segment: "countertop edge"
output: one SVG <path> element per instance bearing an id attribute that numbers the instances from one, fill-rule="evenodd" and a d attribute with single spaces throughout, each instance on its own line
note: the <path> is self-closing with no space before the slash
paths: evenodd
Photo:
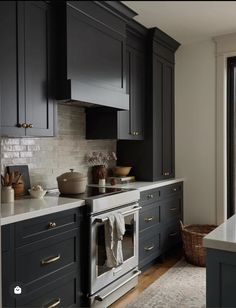
<path id="1" fill-rule="evenodd" d="M 164 186 L 173 184 L 181 182 L 184 182 L 185 179 L 169 179 L 171 180 L 166 180 L 162 181 L 159 183 L 152 184 L 138 188 L 136 188 L 140 191 L 145 191 L 150 189 L 154 189 L 159 187 L 163 187 Z"/>
<path id="2" fill-rule="evenodd" d="M 231 252 L 236 252 L 236 243 L 232 242 L 230 242 L 219 240 L 204 238 L 203 239 L 203 246 L 208 249 L 208 248 L 211 249 L 226 251 Z"/>
<path id="3" fill-rule="evenodd" d="M 73 201 L 70 203 L 68 203 L 60 205 L 54 207 L 50 207 L 43 209 L 38 210 L 30 212 L 19 214 L 13 215 L 15 216 L 1 217 L 0 220 L 1 226 L 13 223 L 15 223 L 29 219 L 35 218 L 46 215 L 71 209 L 83 206 L 85 205 L 85 201 L 83 200 L 76 200 L 78 201 Z"/>

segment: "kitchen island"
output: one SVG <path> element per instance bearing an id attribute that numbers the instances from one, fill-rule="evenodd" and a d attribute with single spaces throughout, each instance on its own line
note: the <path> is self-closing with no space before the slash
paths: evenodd
<path id="1" fill-rule="evenodd" d="M 206 282 L 207 288 L 206 293 L 207 307 L 236 307 L 236 294 L 235 290 L 236 280 L 236 215 L 233 216 L 210 233 L 203 239 L 203 245 L 207 248 L 206 277 Z"/>

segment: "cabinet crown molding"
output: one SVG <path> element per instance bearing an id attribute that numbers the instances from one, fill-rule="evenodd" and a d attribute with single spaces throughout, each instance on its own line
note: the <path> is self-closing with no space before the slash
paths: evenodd
<path id="1" fill-rule="evenodd" d="M 171 37 L 161 30 L 155 27 L 156 28 L 150 28 L 149 33 L 150 33 L 150 37 L 155 41 L 163 45 L 169 49 L 173 52 L 175 52 L 181 44 L 177 41 Z"/>

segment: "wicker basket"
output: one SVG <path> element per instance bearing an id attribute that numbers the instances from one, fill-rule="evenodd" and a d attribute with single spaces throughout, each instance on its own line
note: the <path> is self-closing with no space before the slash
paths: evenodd
<path id="1" fill-rule="evenodd" d="M 186 260 L 190 263 L 195 265 L 204 267 L 205 265 L 206 253 L 205 248 L 204 248 L 202 243 L 203 237 L 215 229 L 218 226 L 212 225 L 188 225 L 184 226 L 182 222 L 180 222 L 181 226 L 181 233 L 183 242 L 183 246 Z"/>

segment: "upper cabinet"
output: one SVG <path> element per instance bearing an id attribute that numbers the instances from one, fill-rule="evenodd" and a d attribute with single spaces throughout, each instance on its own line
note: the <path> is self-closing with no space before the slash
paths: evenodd
<path id="1" fill-rule="evenodd" d="M 8 136 L 54 136 L 54 105 L 52 97 L 51 82 L 52 77 L 51 74 L 52 69 L 51 56 L 52 51 L 51 44 L 52 40 L 51 33 L 51 10 L 50 5 L 43 1 L 4 1 L 0 3 L 0 31 L 1 43 L 0 56 L 1 68 L 0 72 L 1 84 L 1 134 Z"/>
<path id="2" fill-rule="evenodd" d="M 135 29 L 128 26 L 126 34 L 126 64 L 125 68 L 126 82 L 126 90 L 129 100 L 129 111 L 118 111 L 106 108 L 88 108 L 86 112 L 86 139 L 102 139 L 106 138 L 110 139 L 129 140 L 142 140 L 144 136 L 145 106 L 147 93 L 146 88 L 147 74 L 146 70 L 147 66 L 146 61 L 146 32 L 140 27 L 142 30 L 141 34 L 135 27 Z"/>
<path id="3" fill-rule="evenodd" d="M 118 139 L 135 140 L 142 140 L 144 137 L 145 104 L 146 102 L 146 82 L 147 78 L 146 69 L 146 38 L 134 32 L 129 28 L 127 32 L 126 59 L 126 88 L 129 95 L 129 111 L 118 111 Z"/>
<path id="4" fill-rule="evenodd" d="M 63 3 L 56 4 L 57 9 L 56 16 L 58 20 L 58 50 L 61 50 L 58 54 L 58 66 L 61 65 L 58 74 L 58 85 L 57 98 L 61 100 L 82 102 L 125 110 L 129 108 L 128 102 L 129 98 L 126 92 L 125 63 L 125 20 L 107 8 L 108 4 L 102 1 L 68 1 L 67 4 Z"/>
<path id="5" fill-rule="evenodd" d="M 117 146 L 118 160 L 118 164 L 130 165 L 133 166 L 133 172 L 139 180 L 156 181 L 175 177 L 175 158 L 174 111 L 174 99 L 175 95 L 174 82 L 174 70 L 175 52 L 179 46 L 179 43 L 157 28 L 149 29 L 148 46 L 149 51 L 148 64 L 148 96 L 146 108 L 146 114 L 145 137 L 144 141 L 138 142 L 119 141 Z"/>

